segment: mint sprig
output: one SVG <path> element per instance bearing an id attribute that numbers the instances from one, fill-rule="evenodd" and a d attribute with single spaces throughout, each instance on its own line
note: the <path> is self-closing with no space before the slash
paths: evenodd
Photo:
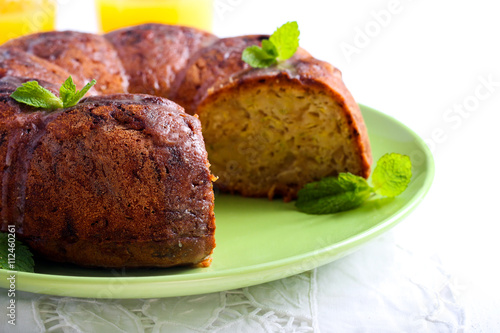
<path id="1" fill-rule="evenodd" d="M 288 22 L 280 27 L 267 39 L 262 40 L 262 46 L 260 47 L 255 45 L 246 48 L 242 54 L 242 60 L 255 68 L 265 68 L 276 64 L 280 61 L 284 61 L 292 57 L 299 47 L 299 39 L 300 33 L 297 22 L 293 21 L 294 22 Z"/>
<path id="2" fill-rule="evenodd" d="M 96 84 L 96 80 L 93 80 L 85 85 L 85 87 L 81 90 L 77 90 L 75 85 L 71 76 L 69 76 L 59 89 L 60 98 L 58 97 L 49 90 L 39 85 L 38 81 L 29 81 L 24 83 L 13 92 L 10 96 L 17 101 L 38 108 L 53 110 L 60 108 L 65 108 L 73 106 L 77 104 L 81 98 L 83 98 L 92 86 Z"/>
<path id="3" fill-rule="evenodd" d="M 372 195 L 372 189 L 364 178 L 348 173 L 342 173 L 337 177 L 330 177 L 324 178 L 320 181 L 307 184 L 298 192 L 298 199 L 295 206 L 301 211 L 312 214 L 327 214 L 356 208 Z"/>
<path id="4" fill-rule="evenodd" d="M 296 202 L 296 206 L 300 211 L 311 214 L 329 214 L 353 209 L 361 205 L 368 199 L 375 194 L 387 197 L 394 197 L 400 195 L 406 189 L 412 177 L 410 157 L 404 155 L 394 153 L 384 155 L 378 160 L 377 165 L 373 172 L 372 177 L 373 188 L 364 178 L 348 173 L 340 173 L 338 177 L 330 177 L 324 178 L 320 181 L 307 184 L 298 192 L 298 198 Z"/>
<path id="5" fill-rule="evenodd" d="M 34 272 L 34 265 L 33 256 L 29 248 L 20 241 L 17 240 L 13 241 L 14 240 L 9 241 L 9 234 L 0 232 L 0 269 L 4 269 L 12 271 L 17 271 Z"/>

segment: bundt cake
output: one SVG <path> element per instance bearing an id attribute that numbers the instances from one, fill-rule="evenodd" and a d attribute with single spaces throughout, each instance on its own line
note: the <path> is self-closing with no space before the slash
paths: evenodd
<path id="1" fill-rule="evenodd" d="M 2 197 L 1 203 L 2 231 L 14 222 L 18 233 L 36 252 L 54 260 L 92 266 L 120 267 L 207 264 L 214 247 L 213 180 L 207 158 L 220 190 L 247 196 L 293 199 L 303 184 L 346 171 L 365 177 L 370 173 L 371 155 L 367 132 L 359 108 L 344 85 L 339 71 L 331 65 L 316 59 L 300 48 L 291 59 L 270 68 L 256 69 L 242 61 L 242 52 L 247 46 L 257 45 L 270 36 L 256 35 L 220 39 L 208 33 L 191 28 L 153 24 L 147 24 L 113 31 L 103 36 L 68 31 L 33 34 L 10 41 L 0 47 L 0 153 Z M 73 107 L 48 113 L 15 102 L 9 94 L 24 82 L 35 79 L 43 86 L 55 93 L 67 76 L 72 75 L 80 88 L 91 79 L 98 80 L 88 97 Z M 186 108 L 185 112 L 163 96 Z"/>

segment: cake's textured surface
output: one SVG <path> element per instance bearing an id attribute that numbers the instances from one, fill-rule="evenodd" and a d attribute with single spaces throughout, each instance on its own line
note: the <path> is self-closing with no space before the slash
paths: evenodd
<path id="1" fill-rule="evenodd" d="M 0 123 L 3 141 L 0 146 L 2 169 L 2 230 L 6 231 L 7 223 L 15 224 L 18 236 L 39 254 L 52 260 L 77 263 L 81 265 L 111 267 L 168 266 L 204 263 L 208 259 L 215 245 L 212 180 L 199 122 L 196 118 L 188 115 L 177 104 L 161 98 L 143 95 L 120 95 L 86 98 L 75 107 L 46 114 L 42 112 L 25 112 L 5 95 L 1 96 L 2 105 Z"/>
<path id="2" fill-rule="evenodd" d="M 57 96 L 59 95 L 59 86 L 47 81 L 36 78 L 25 77 L 13 76 L 7 76 L 0 78 L 0 94 L 2 94 L 2 98 L 7 100 L 7 96 L 11 94 L 21 85 L 29 81 L 37 80 L 39 85 L 47 89 L 53 93 Z M 36 111 L 36 109 L 22 104 L 16 103 L 17 107 L 22 109 Z M 4 114 L 3 108 L 0 112 L 1 115 L 5 115 Z M 14 102 L 9 98 L 8 100 Z"/>
<path id="3" fill-rule="evenodd" d="M 105 34 L 107 40 L 114 45 L 123 64 L 129 81 L 129 93 L 145 93 L 170 98 L 172 85 L 180 71 L 184 69 L 187 62 L 197 51 L 218 39 L 213 35 L 193 28 L 156 24 L 147 24 L 118 30 Z"/>
<path id="4" fill-rule="evenodd" d="M 45 32 L 22 37 L 9 41 L 3 45 L 7 48 L 17 48 L 53 63 L 63 68 L 72 75 L 74 80 L 80 88 L 93 79 L 97 80 L 98 84 L 93 88 L 99 94 L 123 93 L 127 91 L 128 83 L 124 74 L 124 70 L 121 62 L 114 48 L 104 37 L 93 34 L 68 31 L 54 31 L 52 32 Z"/>
<path id="5" fill-rule="evenodd" d="M 50 82 L 64 82 L 70 75 L 70 73 L 62 68 L 43 59 L 20 50 L 0 47 L 0 79 L 7 76 L 20 77 L 29 77 Z"/>

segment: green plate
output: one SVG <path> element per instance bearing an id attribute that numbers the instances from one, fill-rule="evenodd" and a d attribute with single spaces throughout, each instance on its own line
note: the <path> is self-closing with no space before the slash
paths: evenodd
<path id="1" fill-rule="evenodd" d="M 368 127 L 375 161 L 385 153 L 394 152 L 410 155 L 413 165 L 413 178 L 407 190 L 395 199 L 370 201 L 357 209 L 339 214 L 315 216 L 301 213 L 296 210 L 293 203 L 285 203 L 279 200 L 253 199 L 227 195 L 216 195 L 217 248 L 214 252 L 212 265 L 207 268 L 144 269 L 124 270 L 86 269 L 73 266 L 37 261 L 36 273 L 17 272 L 15 289 L 38 293 L 63 296 L 109 298 L 144 298 L 189 295 L 221 291 L 263 283 L 303 272 L 333 261 L 354 251 L 362 244 L 393 227 L 417 206 L 431 186 L 434 170 L 432 155 L 423 141 L 412 131 L 402 124 L 388 116 L 365 106 L 361 106 L 364 118 Z M 7 287 L 9 272 L 0 269 L 0 287 Z"/>

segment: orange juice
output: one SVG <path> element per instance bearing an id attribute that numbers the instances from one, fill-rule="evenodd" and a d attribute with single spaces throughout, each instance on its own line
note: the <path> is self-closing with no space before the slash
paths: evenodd
<path id="1" fill-rule="evenodd" d="M 55 26 L 55 19 L 56 5 L 55 0 L 0 0 L 0 45 L 10 39 L 36 32 L 54 30 Z"/>
<path id="2" fill-rule="evenodd" d="M 156 23 L 175 24 L 189 26 L 201 29 L 207 31 L 211 31 L 212 27 L 213 5 L 213 0 L 96 0 L 96 5 L 101 25 L 101 31 L 106 32 L 128 26 L 146 23 Z"/>

